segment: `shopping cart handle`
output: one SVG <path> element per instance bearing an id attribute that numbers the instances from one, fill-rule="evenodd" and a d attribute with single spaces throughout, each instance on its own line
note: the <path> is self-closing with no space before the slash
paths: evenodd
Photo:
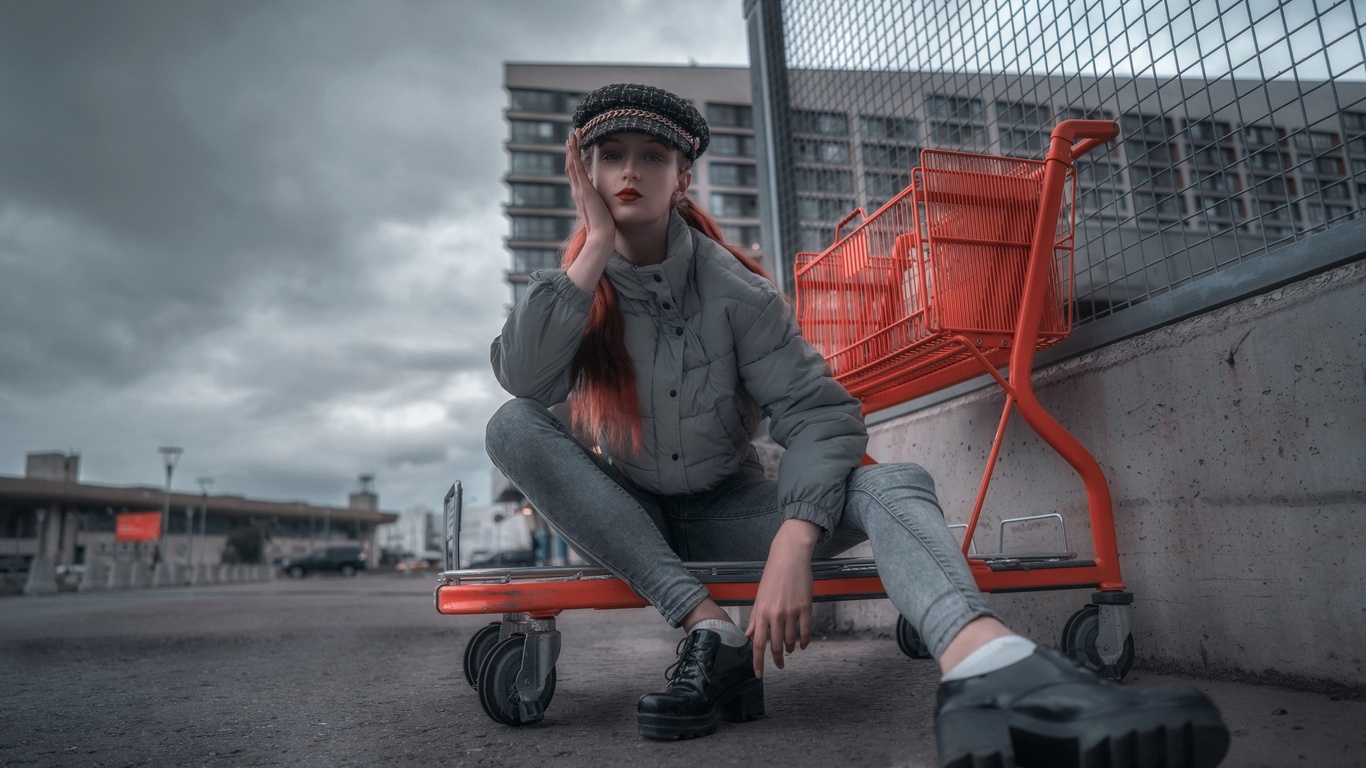
<path id="1" fill-rule="evenodd" d="M 855 210 L 845 216 L 836 224 L 834 232 L 834 239 L 837 243 L 841 238 L 841 228 L 856 217 L 866 218 L 865 212 L 862 207 L 857 207 Z"/>
<path id="2" fill-rule="evenodd" d="M 1117 122 L 1106 120 L 1065 120 L 1057 125 L 1052 132 L 1051 138 L 1056 139 L 1061 138 L 1073 143 L 1070 153 L 1072 159 L 1079 158 L 1098 146 L 1120 135 Z"/>

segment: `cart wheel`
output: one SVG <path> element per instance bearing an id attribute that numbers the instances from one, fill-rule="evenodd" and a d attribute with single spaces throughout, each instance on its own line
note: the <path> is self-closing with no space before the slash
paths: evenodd
<path id="1" fill-rule="evenodd" d="M 480 668 L 478 689 L 480 702 L 486 713 L 495 721 L 506 725 L 517 726 L 524 724 L 519 713 L 516 678 L 521 668 L 525 636 L 518 635 L 499 642 L 487 654 Z M 540 700 L 541 708 L 547 708 L 555 691 L 556 675 L 553 666 L 546 679 Z"/>
<path id="2" fill-rule="evenodd" d="M 1098 655 L 1097 640 L 1099 629 L 1099 607 L 1095 605 L 1087 605 L 1072 615 L 1065 624 L 1062 637 L 1061 649 L 1063 654 L 1080 665 L 1098 674 L 1104 675 L 1103 663 Z M 1134 645 L 1132 633 L 1125 638 L 1122 654 L 1118 662 L 1118 676 L 1111 679 L 1121 680 L 1130 672 L 1134 661 Z"/>
<path id="3" fill-rule="evenodd" d="M 919 634 L 903 616 L 899 615 L 896 625 L 896 637 L 899 648 L 907 656 L 913 659 L 930 659 L 932 655 L 928 647 Z"/>
<path id="4" fill-rule="evenodd" d="M 478 690 L 478 675 L 484 659 L 488 653 L 498 642 L 501 622 L 494 621 L 475 632 L 468 642 L 463 656 L 463 670 L 465 678 L 470 686 Z"/>

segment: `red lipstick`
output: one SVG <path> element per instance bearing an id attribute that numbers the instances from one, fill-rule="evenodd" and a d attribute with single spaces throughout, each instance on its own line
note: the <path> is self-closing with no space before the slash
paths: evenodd
<path id="1" fill-rule="evenodd" d="M 619 191 L 615 196 L 625 202 L 631 202 L 639 199 L 643 196 L 638 191 L 630 187 L 626 187 Z"/>

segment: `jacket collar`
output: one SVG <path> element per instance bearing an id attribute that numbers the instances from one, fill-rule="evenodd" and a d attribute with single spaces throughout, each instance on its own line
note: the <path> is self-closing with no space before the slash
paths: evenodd
<path id="1" fill-rule="evenodd" d="M 639 300 L 653 300 L 661 286 L 677 300 L 687 280 L 695 250 L 697 233 L 675 212 L 670 214 L 665 261 L 658 264 L 636 267 L 615 251 L 607 262 L 606 273 L 613 286 L 622 297 Z M 662 284 L 654 279 L 656 275 L 663 278 Z"/>

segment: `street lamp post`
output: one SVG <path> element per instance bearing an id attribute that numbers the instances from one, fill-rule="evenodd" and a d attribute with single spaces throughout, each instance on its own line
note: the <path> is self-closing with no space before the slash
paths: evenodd
<path id="1" fill-rule="evenodd" d="M 185 511 L 187 530 L 187 555 L 186 562 L 187 572 L 186 576 L 188 581 L 193 579 L 193 575 L 194 566 L 193 557 L 194 517 L 195 511 L 193 506 L 186 506 Z"/>
<path id="2" fill-rule="evenodd" d="M 201 557 L 201 561 L 207 562 L 207 544 L 206 531 L 207 509 L 207 502 L 209 491 L 214 483 L 214 479 L 210 477 L 201 477 L 195 479 L 201 490 L 201 508 L 200 512 L 201 520 L 201 546 L 204 551 Z"/>
<path id="3" fill-rule="evenodd" d="M 167 536 L 170 512 L 170 497 L 173 473 L 176 465 L 183 454 L 183 448 L 172 446 L 163 446 L 158 449 L 163 458 L 165 469 L 165 484 L 162 509 L 160 546 L 165 547 L 167 543 Z M 163 552 L 156 565 L 155 581 L 157 585 L 167 584 L 171 582 L 169 566 L 169 552 Z"/>

